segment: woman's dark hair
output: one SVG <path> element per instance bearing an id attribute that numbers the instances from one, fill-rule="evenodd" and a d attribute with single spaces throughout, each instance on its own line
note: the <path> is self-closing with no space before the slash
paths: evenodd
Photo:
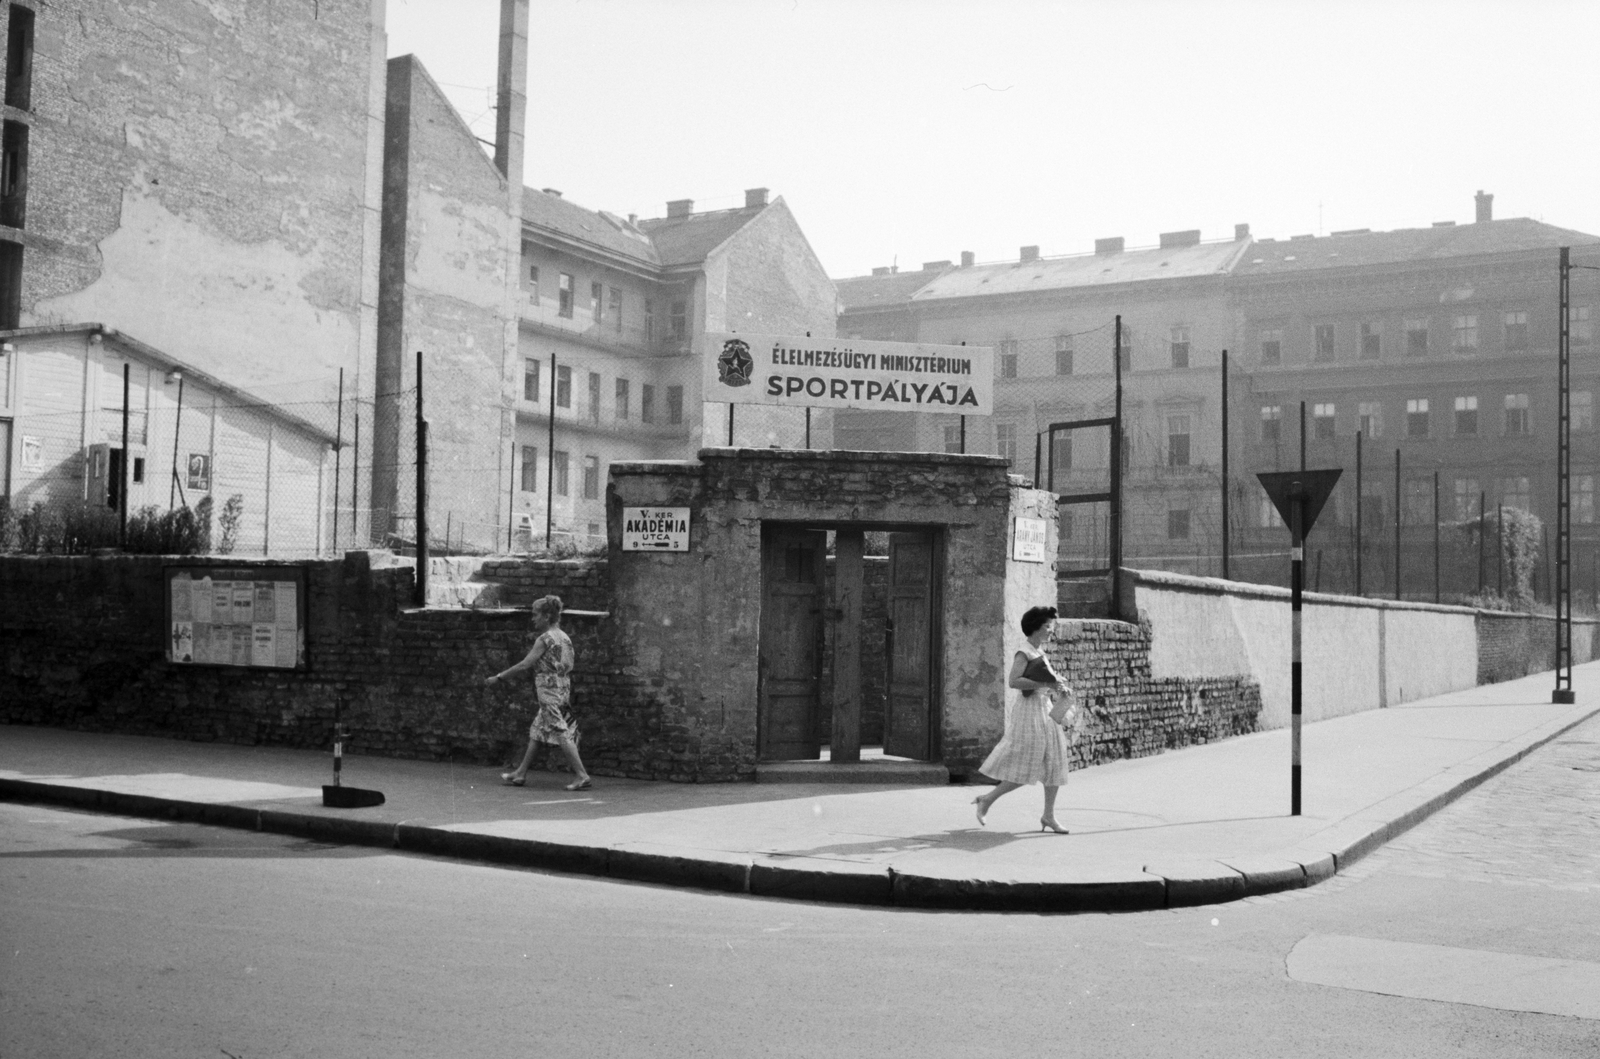
<path id="1" fill-rule="evenodd" d="M 1056 607 L 1031 607 L 1021 618 L 1021 629 L 1025 636 L 1030 636 L 1049 621 L 1054 620 L 1058 617 Z"/>
<path id="2" fill-rule="evenodd" d="M 559 622 L 563 609 L 563 603 L 560 597 L 552 594 L 544 596 L 532 602 L 529 609 L 532 613 L 544 615 L 551 623 Z"/>

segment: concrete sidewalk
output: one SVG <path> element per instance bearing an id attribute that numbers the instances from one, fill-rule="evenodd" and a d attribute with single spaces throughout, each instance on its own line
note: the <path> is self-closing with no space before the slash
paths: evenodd
<path id="1" fill-rule="evenodd" d="M 987 787 L 806 784 L 685 785 L 599 778 L 587 793 L 565 793 L 566 775 L 531 773 L 524 789 L 500 786 L 496 768 L 347 755 L 345 784 L 384 792 L 386 805 L 360 810 L 327 809 L 321 803 L 321 785 L 331 781 L 331 754 L 18 727 L 0 727 L 0 800 L 47 802 L 148 817 L 180 819 L 505 864 L 795 899 L 948 908 L 1065 911 L 1127 911 L 1217 902 L 1318 883 L 1595 712 L 1600 701 L 1600 661 L 1574 669 L 1578 706 L 1551 705 L 1552 673 L 1309 725 L 1304 732 L 1303 816 L 1289 817 L 1289 733 L 1276 730 L 1075 772 L 1056 809 L 1070 836 L 1039 832 L 1040 788 L 1022 788 L 998 802 L 981 829 L 970 802 Z"/>

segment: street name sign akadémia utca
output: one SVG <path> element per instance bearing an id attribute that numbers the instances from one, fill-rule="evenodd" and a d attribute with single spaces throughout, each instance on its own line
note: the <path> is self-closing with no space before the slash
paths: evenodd
<path id="1" fill-rule="evenodd" d="M 623 535 L 622 550 L 629 551 L 688 552 L 690 509 L 686 507 L 623 507 Z"/>

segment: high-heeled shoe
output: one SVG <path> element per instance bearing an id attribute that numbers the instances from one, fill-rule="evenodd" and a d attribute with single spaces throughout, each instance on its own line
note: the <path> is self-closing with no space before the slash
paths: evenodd
<path id="1" fill-rule="evenodd" d="M 1059 834 L 1069 834 L 1068 830 L 1062 827 L 1054 821 L 1041 818 L 1040 822 L 1041 826 L 1041 832 L 1050 831 Z"/>
<path id="2" fill-rule="evenodd" d="M 982 796 L 977 796 L 973 801 L 975 808 L 977 820 L 980 826 L 986 826 L 986 816 L 987 808 L 982 801 Z"/>

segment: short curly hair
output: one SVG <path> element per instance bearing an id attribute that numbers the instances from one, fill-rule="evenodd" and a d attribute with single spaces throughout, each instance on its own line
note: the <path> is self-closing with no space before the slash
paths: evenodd
<path id="1" fill-rule="evenodd" d="M 1058 615 L 1055 607 L 1040 606 L 1031 608 L 1021 617 L 1020 627 L 1025 636 L 1030 636 L 1048 622 L 1057 619 Z"/>

